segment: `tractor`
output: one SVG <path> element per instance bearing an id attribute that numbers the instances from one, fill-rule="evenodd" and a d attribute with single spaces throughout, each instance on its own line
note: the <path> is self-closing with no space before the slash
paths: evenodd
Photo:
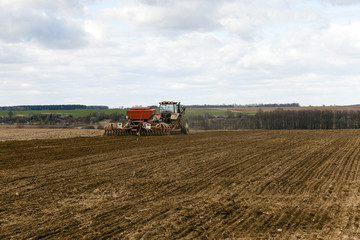
<path id="1" fill-rule="evenodd" d="M 128 123 L 111 123 L 104 127 L 105 135 L 139 135 L 137 136 L 146 135 L 164 135 L 175 134 L 179 133 L 188 134 L 188 126 L 187 119 L 185 115 L 185 107 L 179 103 L 171 101 L 164 101 L 159 103 L 159 111 L 160 112 L 156 113 L 156 109 L 149 107 L 132 107 L 127 111 L 127 115 Z"/>

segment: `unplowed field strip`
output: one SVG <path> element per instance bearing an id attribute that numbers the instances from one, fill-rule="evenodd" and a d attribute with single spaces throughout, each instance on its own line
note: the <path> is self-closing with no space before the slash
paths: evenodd
<path id="1" fill-rule="evenodd" d="M 135 137 L 87 137 L 0 142 L 0 239 L 106 239 L 110 238 L 121 239 L 360 239 L 360 130 L 339 130 L 317 131 L 222 131 L 200 132 L 191 135 Z"/>

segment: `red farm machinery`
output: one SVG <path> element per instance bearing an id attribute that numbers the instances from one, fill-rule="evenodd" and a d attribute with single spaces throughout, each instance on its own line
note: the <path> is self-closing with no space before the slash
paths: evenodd
<path id="1" fill-rule="evenodd" d="M 164 101 L 159 103 L 159 110 L 158 114 L 155 109 L 151 107 L 133 107 L 127 111 L 127 117 L 128 121 L 125 123 L 111 123 L 104 127 L 105 135 L 139 135 L 137 136 L 146 135 L 166 135 L 180 133 L 187 134 L 189 130 L 188 131 L 188 126 L 187 119 L 185 115 L 185 107 L 176 102 L 170 101 Z"/>

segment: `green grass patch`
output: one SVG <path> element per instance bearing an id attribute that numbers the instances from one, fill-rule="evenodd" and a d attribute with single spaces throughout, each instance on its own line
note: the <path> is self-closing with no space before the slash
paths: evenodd
<path id="1" fill-rule="evenodd" d="M 215 116 L 225 116 L 226 114 L 227 109 L 224 108 L 224 109 L 205 108 L 186 108 L 186 114 L 189 115 L 200 115 L 209 114 Z"/>
<path id="2" fill-rule="evenodd" d="M 119 112 L 123 114 L 126 114 L 126 109 L 76 109 L 74 110 L 41 110 L 35 111 L 31 110 L 23 111 L 13 111 L 17 116 L 21 115 L 25 116 L 29 116 L 31 114 L 46 114 L 55 113 L 65 115 L 71 115 L 75 118 L 80 117 L 85 117 L 91 114 L 91 113 L 102 112 L 109 115 L 115 112 Z M 0 111 L 0 116 L 8 116 L 9 111 Z"/>
<path id="3" fill-rule="evenodd" d="M 246 115 L 254 115 L 257 113 L 253 111 L 248 111 L 246 112 L 241 112 L 241 114 Z"/>

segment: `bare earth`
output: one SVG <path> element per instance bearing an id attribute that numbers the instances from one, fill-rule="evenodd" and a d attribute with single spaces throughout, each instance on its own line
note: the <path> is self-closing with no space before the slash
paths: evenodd
<path id="1" fill-rule="evenodd" d="M 17 140 L 21 140 L 44 139 L 56 139 L 65 138 L 78 137 L 99 136 L 103 134 L 103 130 L 91 129 L 52 129 L 20 128 L 21 129 L 13 128 L 0 128 L 0 141 Z"/>
<path id="2" fill-rule="evenodd" d="M 110 238 L 121 239 L 360 239 L 360 130 L 294 131 L 223 131 L 199 132 L 189 135 L 156 136 L 140 137 L 84 137 L 0 142 L 0 239 L 106 239 Z"/>

